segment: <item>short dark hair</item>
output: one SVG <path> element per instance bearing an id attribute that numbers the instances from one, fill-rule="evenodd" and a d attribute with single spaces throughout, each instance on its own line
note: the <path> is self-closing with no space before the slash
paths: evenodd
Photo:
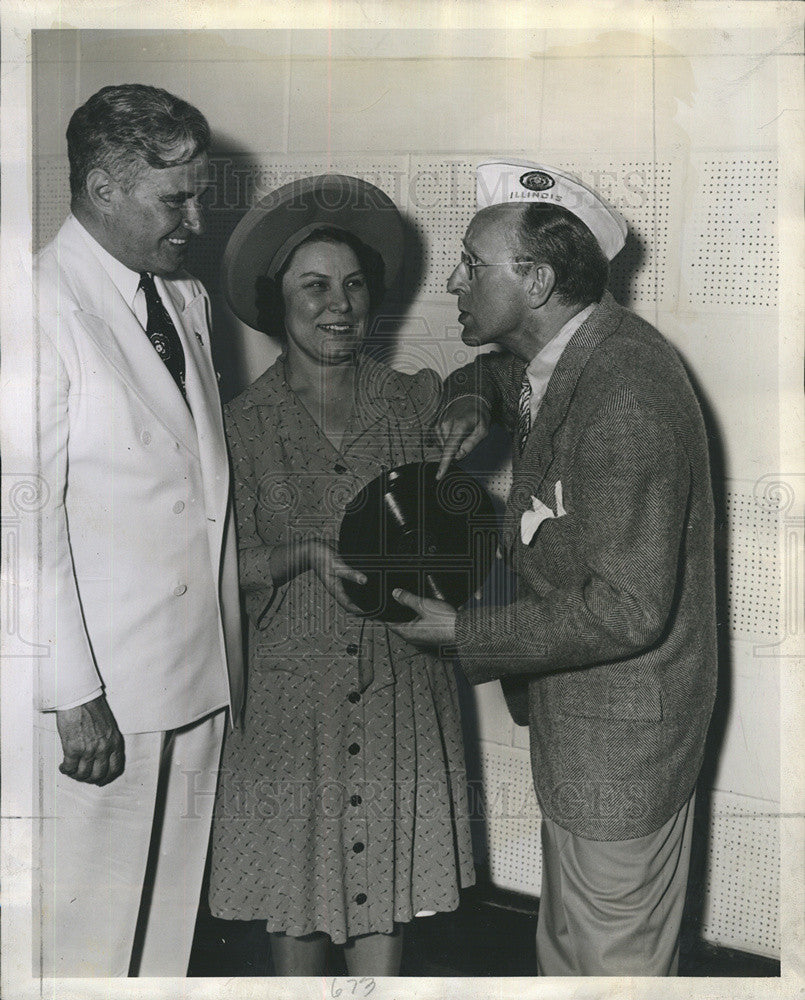
<path id="1" fill-rule="evenodd" d="M 600 246 L 590 230 L 578 217 L 560 206 L 543 203 L 530 203 L 525 208 L 520 218 L 517 230 L 518 245 L 512 248 L 520 258 L 549 264 L 556 275 L 555 294 L 567 305 L 585 305 L 600 300 L 607 286 L 609 275 L 609 263 Z"/>
<path id="2" fill-rule="evenodd" d="M 88 174 L 94 168 L 102 168 L 128 189 L 132 187 L 143 164 L 160 169 L 188 162 L 208 149 L 211 142 L 209 125 L 200 111 L 192 105 L 162 89 L 140 84 L 126 84 L 102 88 L 73 113 L 66 132 L 70 170 L 71 197 L 78 198 L 84 193 Z"/>
<path id="3" fill-rule="evenodd" d="M 296 253 L 301 247 L 313 242 L 325 242 L 347 245 L 355 254 L 367 283 L 371 311 L 377 310 L 385 294 L 385 268 L 382 256 L 350 231 L 331 226 L 324 226 L 313 231 L 295 247 L 282 264 L 273 279 L 263 275 L 256 279 L 257 327 L 262 331 L 279 336 L 283 336 L 285 312 L 282 291 L 282 282 Z"/>

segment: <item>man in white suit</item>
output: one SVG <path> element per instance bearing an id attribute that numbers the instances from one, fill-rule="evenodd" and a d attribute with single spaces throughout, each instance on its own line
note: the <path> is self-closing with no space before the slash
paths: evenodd
<path id="1" fill-rule="evenodd" d="M 73 210 L 53 242 L 40 253 L 35 266 L 38 393 L 38 459 L 50 493 L 41 538 L 42 628 L 50 647 L 40 678 L 38 806 L 41 878 L 34 903 L 37 922 L 34 973 L 45 976 L 186 975 L 203 872 L 226 707 L 236 722 L 242 699 L 242 663 L 236 563 L 227 461 L 217 382 L 210 349 L 209 304 L 204 288 L 183 270 L 189 243 L 204 228 L 199 200 L 208 184 L 209 125 L 197 109 L 162 90 L 137 84 L 103 88 L 74 113 L 67 132 Z"/>

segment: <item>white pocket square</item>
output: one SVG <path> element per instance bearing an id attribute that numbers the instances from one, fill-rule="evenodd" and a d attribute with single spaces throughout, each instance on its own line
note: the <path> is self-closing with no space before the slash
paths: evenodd
<path id="1" fill-rule="evenodd" d="M 532 496 L 532 510 L 527 510 L 522 514 L 520 526 L 521 541 L 525 546 L 530 544 L 538 528 L 544 520 L 566 516 L 566 511 L 563 505 L 562 488 L 561 480 L 558 480 L 555 485 L 556 512 L 554 512 L 537 498 Z"/>

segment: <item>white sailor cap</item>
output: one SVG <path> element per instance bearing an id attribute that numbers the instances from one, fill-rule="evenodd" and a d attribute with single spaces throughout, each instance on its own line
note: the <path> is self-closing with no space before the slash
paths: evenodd
<path id="1" fill-rule="evenodd" d="M 493 205 L 516 202 L 536 202 L 553 203 L 567 210 L 579 218 L 593 234 L 608 259 L 612 260 L 624 246 L 627 230 L 626 220 L 593 190 L 572 174 L 528 161 L 511 159 L 484 162 L 477 167 L 477 206 L 479 210 Z"/>

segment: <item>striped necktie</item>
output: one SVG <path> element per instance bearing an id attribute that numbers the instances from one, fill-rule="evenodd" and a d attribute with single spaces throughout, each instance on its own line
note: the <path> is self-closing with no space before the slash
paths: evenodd
<path id="1" fill-rule="evenodd" d="M 527 438 L 531 428 L 531 400 L 532 390 L 530 381 L 526 371 L 523 376 L 518 405 L 517 439 L 519 454 L 522 454 Z"/>
<path id="2" fill-rule="evenodd" d="M 182 345 L 172 320 L 161 299 L 151 274 L 144 272 L 140 274 L 140 287 L 144 291 L 147 307 L 147 315 L 146 332 L 157 353 L 165 364 L 186 401 L 185 372 L 185 358 Z"/>

